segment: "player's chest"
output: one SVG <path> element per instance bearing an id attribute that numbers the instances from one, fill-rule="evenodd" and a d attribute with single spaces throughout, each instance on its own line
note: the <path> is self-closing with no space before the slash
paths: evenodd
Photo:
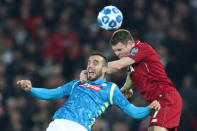
<path id="1" fill-rule="evenodd" d="M 76 92 L 86 95 L 90 96 L 94 98 L 98 98 L 96 97 L 100 98 L 108 96 L 107 84 L 104 83 L 100 85 L 97 85 L 89 83 L 84 83 L 80 84 L 72 91 Z"/>
<path id="2" fill-rule="evenodd" d="M 100 90 L 102 90 L 102 87 L 100 85 L 96 85 L 88 83 L 83 83 L 79 85 L 79 87 L 85 89 L 91 91 L 91 90 L 97 92 Z M 86 88 L 87 88 L 88 89 L 86 89 Z"/>

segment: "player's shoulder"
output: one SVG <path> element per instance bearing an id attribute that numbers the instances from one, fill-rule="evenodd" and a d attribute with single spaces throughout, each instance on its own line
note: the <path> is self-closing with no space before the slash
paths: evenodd
<path id="1" fill-rule="evenodd" d="M 135 43 L 135 47 L 142 47 L 151 46 L 146 42 L 145 42 L 137 40 Z"/>
<path id="2" fill-rule="evenodd" d="M 131 52 L 137 53 L 138 52 L 142 50 L 152 50 L 151 44 L 150 46 L 147 42 L 143 42 L 139 41 L 137 42 L 136 42 L 134 47 Z"/>
<path id="3" fill-rule="evenodd" d="M 71 82 L 81 82 L 81 80 L 80 79 L 76 79 Z"/>
<path id="4" fill-rule="evenodd" d="M 77 84 L 81 83 L 81 80 L 77 79 L 73 80 L 67 83 L 72 84 Z"/>
<path id="5" fill-rule="evenodd" d="M 109 87 L 113 87 L 112 86 L 114 87 L 118 87 L 117 84 L 116 84 L 112 82 L 107 81 L 107 82 L 102 83 L 103 86 L 104 84 Z"/>

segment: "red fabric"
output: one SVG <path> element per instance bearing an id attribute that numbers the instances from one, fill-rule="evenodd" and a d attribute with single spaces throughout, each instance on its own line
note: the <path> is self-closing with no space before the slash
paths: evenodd
<path id="1" fill-rule="evenodd" d="M 28 30 L 32 30 L 36 27 L 35 26 L 40 24 L 44 22 L 44 18 L 41 16 L 36 16 L 34 17 L 30 17 L 26 19 L 18 18 L 16 20 L 17 24 L 19 21 L 19 23 L 23 23 Z"/>
<path id="2" fill-rule="evenodd" d="M 158 56 L 155 51 L 151 46 L 146 43 L 140 43 L 140 41 L 137 41 L 130 54 L 128 54 L 128 56 L 136 61 L 136 63 L 132 65 L 133 69 L 133 72 L 130 66 L 131 76 L 131 78 L 136 87 L 140 93 L 145 99 L 149 103 L 158 98 L 160 94 L 163 94 L 164 92 L 168 92 L 172 90 L 176 90 L 170 79 L 167 76 L 164 68 Z"/>
<path id="3" fill-rule="evenodd" d="M 172 91 L 164 94 L 161 98 L 157 99 L 160 103 L 161 105 L 161 109 L 159 110 L 157 114 L 155 114 L 155 112 L 151 114 L 150 125 L 148 126 L 159 126 L 164 127 L 170 131 L 176 131 L 180 121 L 182 106 L 182 101 L 181 97 L 177 91 Z"/>
<path id="4" fill-rule="evenodd" d="M 182 107 L 182 100 L 174 85 L 172 83 L 170 79 L 168 78 L 164 68 L 156 52 L 151 46 L 146 43 L 141 43 L 140 41 L 136 41 L 135 45 L 132 49 L 128 56 L 129 57 L 136 61 L 136 63 L 131 66 L 130 67 L 131 74 L 131 78 L 134 84 L 140 93 L 148 103 L 150 103 L 154 100 L 159 100 L 159 101 L 161 105 L 161 109 L 157 115 L 157 120 L 154 120 L 157 122 L 152 122 L 151 121 L 150 126 L 155 125 L 163 127 L 171 128 L 178 127 L 180 119 Z"/>
<path id="5" fill-rule="evenodd" d="M 75 59 L 78 55 L 79 50 L 78 46 L 79 48 L 79 43 L 78 38 L 74 33 L 70 32 L 66 34 L 64 34 L 58 33 L 53 36 L 52 43 L 52 47 L 54 52 L 54 56 L 61 62 L 64 60 L 65 54 L 70 54 L 70 52 L 72 56 Z"/>
<path id="6" fill-rule="evenodd" d="M 42 53 L 44 60 L 47 57 L 51 57 L 55 59 L 61 63 L 62 62 L 63 62 L 66 55 L 69 55 L 70 58 L 74 60 L 75 59 L 78 57 L 80 48 L 79 49 L 79 44 L 77 36 L 73 33 L 64 34 L 58 33 L 52 36 L 46 37 L 47 41 L 45 45 L 44 45 L 42 49 Z"/>

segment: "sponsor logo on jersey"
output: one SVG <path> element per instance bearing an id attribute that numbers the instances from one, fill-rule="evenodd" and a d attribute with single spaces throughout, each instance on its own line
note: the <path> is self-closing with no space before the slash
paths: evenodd
<path id="1" fill-rule="evenodd" d="M 103 89 L 98 85 L 92 85 L 88 83 L 84 83 L 78 86 L 82 86 L 88 88 L 92 90 L 97 91 L 101 89 Z"/>

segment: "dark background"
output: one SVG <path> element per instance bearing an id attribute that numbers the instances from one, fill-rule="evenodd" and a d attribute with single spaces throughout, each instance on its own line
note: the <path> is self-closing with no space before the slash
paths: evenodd
<path id="1" fill-rule="evenodd" d="M 80 71 L 86 67 L 86 61 L 89 53 L 93 50 L 99 50 L 110 59 L 116 59 L 109 45 L 109 39 L 113 32 L 104 31 L 97 26 L 97 12 L 107 5 L 112 5 L 116 6 L 122 11 L 124 18 L 123 24 L 121 28 L 125 28 L 131 31 L 136 40 L 146 41 L 156 49 L 166 70 L 168 75 L 176 86 L 183 98 L 183 111 L 179 131 L 197 131 L 197 62 L 197 52 L 196 54 L 197 45 L 196 41 L 197 37 L 197 0 L 98 0 L 0 0 L 0 131 L 44 131 L 48 125 L 55 110 L 63 104 L 65 100 L 51 101 L 44 101 L 36 99 L 16 87 L 16 81 L 20 79 L 30 79 L 35 87 L 50 88 L 55 88 L 69 81 L 79 78 Z M 96 123 L 92 130 L 95 131 L 145 131 L 148 125 L 149 117 L 142 120 L 135 120 L 122 113 L 118 108 L 113 107 L 102 116 Z M 114 75 L 108 76 L 108 80 L 115 82 L 121 87 L 125 80 L 125 70 Z M 134 90 L 135 96 L 131 98 L 131 102 L 138 106 L 145 106 L 146 104 L 136 90 Z"/>

